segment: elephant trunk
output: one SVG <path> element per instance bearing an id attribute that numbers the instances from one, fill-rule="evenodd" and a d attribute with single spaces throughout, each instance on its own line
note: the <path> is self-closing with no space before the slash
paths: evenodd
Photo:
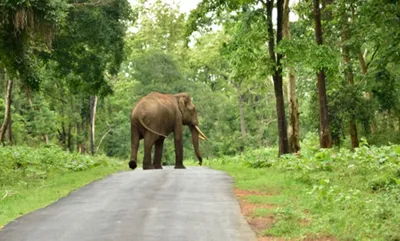
<path id="1" fill-rule="evenodd" d="M 202 165 L 202 158 L 199 147 L 199 135 L 200 135 L 196 128 L 196 126 L 190 125 L 189 127 L 191 131 L 193 145 L 195 152 L 196 155 L 199 161 L 199 165 Z"/>

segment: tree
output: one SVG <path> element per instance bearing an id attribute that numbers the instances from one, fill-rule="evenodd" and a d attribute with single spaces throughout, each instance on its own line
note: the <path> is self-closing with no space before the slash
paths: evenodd
<path id="1" fill-rule="evenodd" d="M 7 81 L 6 97 L 5 110 L 4 119 L 3 123 L 0 128 L 0 142 L 3 143 L 4 143 L 4 139 L 6 132 L 10 125 L 11 121 L 11 111 L 12 93 L 12 88 L 13 82 L 10 78 L 8 81 L 6 75 L 5 78 Z M 11 131 L 11 129 L 8 130 Z"/>
<path id="2" fill-rule="evenodd" d="M 289 146 L 290 152 L 296 153 L 300 150 L 299 135 L 299 113 L 297 100 L 296 93 L 296 80 L 295 71 L 293 66 L 288 64 L 287 68 L 288 88 L 288 94 L 289 116 L 288 136 Z M 289 0 L 284 0 L 283 19 L 283 38 L 290 42 L 289 16 L 290 9 L 289 8 Z"/>
<path id="3" fill-rule="evenodd" d="M 342 22 L 343 27 L 341 36 L 342 44 L 342 48 L 343 58 L 345 66 L 345 73 L 348 83 L 353 89 L 354 85 L 354 76 L 351 63 L 350 52 L 349 47 L 350 35 L 350 31 L 348 21 L 349 16 L 347 16 L 345 6 L 342 6 L 342 18 L 343 24 Z M 355 116 L 354 112 L 350 114 L 349 129 L 351 140 L 351 145 L 353 149 L 358 147 L 359 146 L 358 135 Z"/>
<path id="4" fill-rule="evenodd" d="M 326 90 L 325 81 L 325 73 L 324 69 L 320 69 L 318 75 L 317 74 L 318 80 L 318 88 L 319 102 L 320 124 L 320 147 L 325 148 L 330 148 L 332 147 L 328 116 L 328 107 Z M 320 6 L 319 0 L 313 0 L 314 8 L 315 32 L 316 41 L 318 45 L 322 45 L 323 41 L 321 21 Z"/>

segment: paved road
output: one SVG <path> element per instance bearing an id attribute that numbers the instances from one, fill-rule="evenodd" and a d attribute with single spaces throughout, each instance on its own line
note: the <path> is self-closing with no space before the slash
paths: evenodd
<path id="1" fill-rule="evenodd" d="M 144 171 L 140 170 L 115 174 L 107 178 L 93 183 L 73 192 L 67 197 L 45 208 L 22 217 L 4 227 L 0 232 L 0 241 L 167 241 L 251 241 L 256 240 L 255 235 L 240 213 L 240 207 L 233 193 L 232 180 L 229 176 L 222 172 L 202 167 L 190 167 L 185 170 L 177 170 L 170 168 L 159 170 Z"/>

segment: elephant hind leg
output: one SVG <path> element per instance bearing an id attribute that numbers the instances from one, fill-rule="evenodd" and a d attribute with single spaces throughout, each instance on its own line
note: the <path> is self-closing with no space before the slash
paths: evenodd
<path id="1" fill-rule="evenodd" d="M 131 169 L 135 169 L 137 166 L 137 156 L 139 145 L 140 138 L 140 134 L 137 129 L 133 126 L 131 126 L 131 156 L 129 164 L 129 166 Z"/>
<path id="2" fill-rule="evenodd" d="M 162 169 L 161 160 L 162 158 L 163 146 L 165 138 L 164 137 L 160 137 L 155 143 L 155 150 L 153 164 L 154 169 Z"/>
<path id="3" fill-rule="evenodd" d="M 143 168 L 144 170 L 149 169 L 153 169 L 153 166 L 151 161 L 152 151 L 153 146 L 158 138 L 159 138 L 159 136 L 155 134 L 150 132 L 146 132 L 144 136 L 144 151 Z"/>

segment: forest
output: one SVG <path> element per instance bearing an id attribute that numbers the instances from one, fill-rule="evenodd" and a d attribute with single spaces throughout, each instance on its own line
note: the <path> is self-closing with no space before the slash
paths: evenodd
<path id="1" fill-rule="evenodd" d="M 130 113 L 135 103 L 150 92 L 189 93 L 198 111 L 200 126 L 210 140 L 200 146 L 206 165 L 227 171 L 236 178 L 241 167 L 253 173 L 250 179 L 267 174 L 257 170 L 278 170 L 292 176 L 308 190 L 327 202 L 314 204 L 320 208 L 324 205 L 331 215 L 338 212 L 343 216 L 315 218 L 317 225 L 299 230 L 290 228 L 297 222 L 285 217 L 296 214 L 281 211 L 275 217 L 282 217 L 284 228 L 261 234 L 296 238 L 306 232 L 332 235 L 342 240 L 399 240 L 400 208 L 400 175 L 400 2 L 395 0 L 203 0 L 189 13 L 180 12 L 179 4 L 162 1 L 94 0 L 0 0 L 0 115 L 3 119 L 0 130 L 0 202 L 17 197 L 34 179 L 39 187 L 45 178 L 54 178 L 58 173 L 84 171 L 100 166 L 101 176 L 126 167 L 130 154 Z M 382 207 L 372 219 L 373 213 L 362 217 L 372 222 L 367 231 L 364 226 L 345 222 L 347 217 L 361 223 L 355 212 L 352 199 L 357 200 L 358 213 L 363 211 L 360 205 L 373 205 Z M 171 135 L 164 145 L 163 164 L 173 164 L 175 159 L 173 140 Z M 185 163 L 195 159 L 189 130 L 184 131 Z M 0 207 L 0 225 L 12 219 L 14 214 L 4 214 L 7 207 Z M 360 195 L 365 192 L 371 202 L 361 201 Z M 144 156 L 140 148 L 139 161 Z M 346 183 L 347 178 L 358 178 Z M 340 200 L 331 195 L 342 195 Z"/>

